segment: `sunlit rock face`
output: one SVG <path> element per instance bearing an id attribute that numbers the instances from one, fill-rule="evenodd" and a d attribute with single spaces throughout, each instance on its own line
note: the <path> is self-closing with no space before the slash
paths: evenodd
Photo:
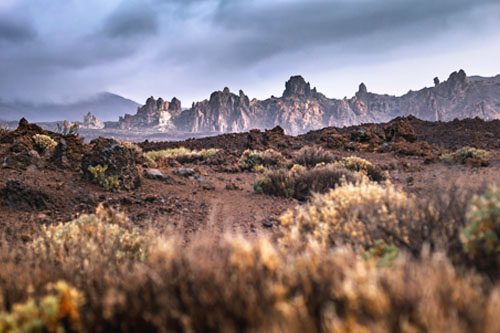
<path id="1" fill-rule="evenodd" d="M 147 98 L 146 105 L 138 108 L 137 113 L 134 115 L 127 114 L 119 119 L 118 127 L 122 129 L 136 129 L 155 128 L 159 130 L 165 130 L 176 129 L 172 121 L 174 117 L 178 116 L 182 110 L 181 107 L 181 103 L 175 96 L 170 102 L 165 101 L 161 98 L 156 99 L 153 97 Z"/>
<path id="2" fill-rule="evenodd" d="M 106 125 L 99 119 L 94 115 L 92 113 L 88 112 L 84 117 L 83 122 L 81 125 L 82 128 L 91 129 L 103 129 Z"/>

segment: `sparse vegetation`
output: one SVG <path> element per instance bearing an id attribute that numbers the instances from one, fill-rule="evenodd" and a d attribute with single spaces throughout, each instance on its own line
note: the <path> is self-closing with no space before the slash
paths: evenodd
<path id="1" fill-rule="evenodd" d="M 305 200 L 310 197 L 312 193 L 323 193 L 335 187 L 344 181 L 351 182 L 358 178 L 353 173 L 346 169 L 330 164 L 328 165 L 321 165 L 309 170 L 299 166 L 295 166 L 290 170 L 286 170 L 282 169 L 278 170 L 270 171 L 263 176 L 257 179 L 254 185 L 254 190 L 258 193 L 262 193 L 277 196 L 292 197 L 301 200 Z"/>
<path id="2" fill-rule="evenodd" d="M 107 176 L 105 172 L 109 169 L 107 165 L 98 165 L 94 166 L 89 166 L 88 170 L 92 175 L 96 183 L 97 183 L 107 191 L 114 191 L 119 189 L 121 185 L 120 179 L 117 175 Z"/>
<path id="3" fill-rule="evenodd" d="M 35 149 L 40 153 L 45 153 L 46 151 L 50 151 L 54 149 L 57 145 L 57 142 L 49 136 L 44 134 L 36 134 L 32 137 Z"/>
<path id="4" fill-rule="evenodd" d="M 441 155 L 440 159 L 446 163 L 457 163 L 461 164 L 474 163 L 481 165 L 486 165 L 488 160 L 489 152 L 485 150 L 466 146 L 457 150 L 454 152 Z"/>
<path id="5" fill-rule="evenodd" d="M 209 149 L 196 150 L 192 150 L 182 147 L 178 147 L 180 148 L 175 148 L 156 151 L 149 151 L 143 154 L 145 158 L 149 167 L 167 162 L 171 160 L 174 160 L 180 163 L 192 163 L 192 162 L 205 160 L 210 157 L 215 155 L 219 151 L 213 148 Z"/>
<path id="6" fill-rule="evenodd" d="M 284 166 L 287 162 L 284 156 L 279 152 L 272 149 L 268 149 L 264 151 L 252 150 L 245 150 L 239 160 L 238 164 L 241 170 L 250 171 L 256 171 L 255 167 L 261 168 L 262 167 L 280 167 Z"/>
<path id="7" fill-rule="evenodd" d="M 294 154 L 293 158 L 293 162 L 297 164 L 302 165 L 309 168 L 313 167 L 320 163 L 330 163 L 334 161 L 335 157 L 330 151 L 326 150 L 320 146 L 307 146 L 302 148 Z"/>
<path id="8" fill-rule="evenodd" d="M 355 156 L 351 156 L 341 159 L 338 163 L 347 169 L 353 171 L 357 172 L 361 172 L 368 176 L 371 180 L 376 181 L 382 181 L 388 178 L 383 171 L 368 160 Z"/>

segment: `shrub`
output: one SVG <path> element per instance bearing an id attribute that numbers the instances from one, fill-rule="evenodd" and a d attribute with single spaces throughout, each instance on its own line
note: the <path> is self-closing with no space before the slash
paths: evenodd
<path id="1" fill-rule="evenodd" d="M 466 146 L 459 149 L 454 152 L 441 155 L 440 159 L 447 163 L 458 163 L 465 164 L 469 162 L 478 162 L 483 164 L 487 163 L 487 159 L 489 156 L 489 152 L 485 150 Z"/>
<path id="2" fill-rule="evenodd" d="M 79 260 L 84 258 L 96 260 L 100 257 L 118 261 L 126 259 L 143 259 L 147 250 L 148 242 L 147 235 L 143 235 L 138 231 L 126 227 L 127 219 L 124 215 L 113 210 L 99 206 L 95 214 L 83 215 L 72 221 L 43 227 L 41 235 L 33 241 L 32 248 L 38 254 L 59 262 L 63 262 L 72 258 Z"/>
<path id="3" fill-rule="evenodd" d="M 412 219 L 417 214 L 415 201 L 413 197 L 398 189 L 393 185 L 389 183 L 382 185 L 365 181 L 356 184 L 350 183 L 337 187 L 325 194 L 315 196 L 309 204 L 286 212 L 280 219 L 285 229 L 281 242 L 286 246 L 295 246 L 312 242 L 328 247 L 343 245 L 349 245 L 362 253 L 375 245 L 380 239 L 388 244 L 396 244 L 400 246 L 409 246 L 409 229 L 405 222 Z"/>
<path id="4" fill-rule="evenodd" d="M 88 170 L 93 176 L 95 182 L 96 182 L 107 191 L 114 191 L 119 189 L 121 185 L 120 178 L 116 175 L 110 176 L 106 176 L 106 172 L 108 168 L 107 164 L 103 166 L 101 165 L 97 165 L 95 166 L 89 166 Z"/>
<path id="5" fill-rule="evenodd" d="M 48 135 L 40 134 L 35 134 L 32 138 L 33 140 L 35 149 L 40 153 L 44 153 L 44 152 L 53 150 L 57 146 L 57 142 L 49 136 Z"/>
<path id="6" fill-rule="evenodd" d="M 500 188 L 493 186 L 488 189 L 485 193 L 479 196 L 475 196 L 471 201 L 467 214 L 468 223 L 462 231 L 460 238 L 462 242 L 463 249 L 470 259 L 482 269 L 494 267 L 499 267 L 500 261 Z"/>
<path id="7" fill-rule="evenodd" d="M 367 250 L 362 256 L 364 259 L 375 263 L 379 267 L 386 267 L 391 265 L 398 256 L 400 251 L 398 247 L 392 244 L 388 244 L 381 240 L 377 240 L 374 245 Z"/>
<path id="8" fill-rule="evenodd" d="M 245 150 L 239 160 L 238 164 L 241 170 L 254 171 L 256 166 L 260 165 L 266 167 L 278 167 L 286 165 L 286 160 L 281 153 L 272 149 L 268 149 L 264 151 L 252 150 Z"/>
<path id="9" fill-rule="evenodd" d="M 38 301 L 32 298 L 21 304 L 15 304 L 10 312 L 0 312 L 0 332 L 44 332 L 53 333 L 64 332 L 65 328 L 77 332 L 81 332 L 80 309 L 83 304 L 83 298 L 81 292 L 62 281 L 47 286 L 48 294 Z"/>
<path id="10" fill-rule="evenodd" d="M 313 167 L 320 163 L 330 163 L 335 160 L 335 156 L 330 152 L 324 149 L 320 146 L 307 146 L 302 148 L 294 154 L 293 158 L 293 162 L 297 164 L 305 166 L 309 168 Z"/>
<path id="11" fill-rule="evenodd" d="M 266 175 L 256 180 L 254 184 L 254 190 L 258 193 L 262 193 L 277 196 L 292 197 L 301 200 L 306 200 L 313 192 L 318 193 L 323 193 L 337 186 L 343 181 L 351 182 L 359 179 L 348 170 L 331 165 L 318 166 L 315 168 L 307 170 L 307 169 L 295 166 L 289 171 L 280 169 L 268 172 Z"/>
<path id="12" fill-rule="evenodd" d="M 218 149 L 210 148 L 212 149 L 203 149 L 199 151 L 195 150 L 190 150 L 184 147 L 175 148 L 162 150 L 158 151 L 151 151 L 144 153 L 144 157 L 149 164 L 152 160 L 156 164 L 171 160 L 174 160 L 180 163 L 192 163 L 192 162 L 205 160 L 210 157 L 214 155 L 218 152 Z"/>
<path id="13" fill-rule="evenodd" d="M 349 170 L 357 172 L 361 172 L 367 175 L 371 180 L 376 181 L 381 181 L 387 179 L 387 177 L 383 171 L 379 168 L 374 165 L 369 161 L 365 159 L 354 156 L 350 156 L 342 159 L 338 163 Z"/>

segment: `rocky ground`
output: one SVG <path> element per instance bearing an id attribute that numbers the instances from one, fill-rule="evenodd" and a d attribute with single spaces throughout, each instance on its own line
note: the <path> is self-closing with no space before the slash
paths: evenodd
<path id="1" fill-rule="evenodd" d="M 329 128 L 295 137 L 285 135 L 280 128 L 264 131 L 256 131 L 176 142 L 143 142 L 137 147 L 105 139 L 98 139 L 86 145 L 80 137 L 55 134 L 21 120 L 16 131 L 0 131 L 0 159 L 2 163 L 0 182 L 0 235 L 12 242 L 25 242 L 32 239 L 42 225 L 70 220 L 80 214 L 94 211 L 99 204 L 116 207 L 125 212 L 137 226 L 166 233 L 182 233 L 187 241 L 201 233 L 239 232 L 249 236 L 276 232 L 276 218 L 287 209 L 300 204 L 296 199 L 256 194 L 253 189 L 254 181 L 262 175 L 253 171 L 242 171 L 238 165 L 238 160 L 245 149 L 265 150 L 271 147 L 289 158 L 303 146 L 321 146 L 339 158 L 354 155 L 368 160 L 387 173 L 392 182 L 420 195 L 428 195 L 445 185 L 458 182 L 464 186 L 477 186 L 483 183 L 500 182 L 500 121 L 487 122 L 477 119 L 438 123 L 427 122 L 409 117 L 396 119 L 390 123 L 358 126 L 343 129 Z M 209 158 L 185 163 L 174 162 L 151 169 L 141 154 L 145 152 L 177 147 L 184 147 L 195 150 L 218 148 L 218 152 Z M 470 159 L 465 163 L 443 163 L 439 156 L 465 146 L 487 149 L 490 153 L 486 161 Z M 107 172 L 119 176 L 120 186 L 111 190 L 95 179 L 89 171 L 89 166 L 108 165 Z M 33 140 L 36 134 L 50 136 L 54 142 L 51 148 L 42 148 Z"/>

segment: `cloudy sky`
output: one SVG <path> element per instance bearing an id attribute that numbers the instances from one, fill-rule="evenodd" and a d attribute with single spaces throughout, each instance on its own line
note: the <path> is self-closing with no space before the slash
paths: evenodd
<path id="1" fill-rule="evenodd" d="M 262 98 L 282 93 L 285 81 L 290 75 L 301 74 L 327 96 L 340 98 L 353 95 L 362 80 L 370 91 L 397 94 L 431 85 L 434 75 L 444 79 L 453 71 L 462 68 L 469 74 L 492 76 L 500 73 L 500 0 L 144 0 L 0 0 L 0 99 L 73 100 L 104 91 L 109 91 L 143 102 L 147 96 L 179 97 L 187 107 L 193 101 L 207 98 L 211 92 L 227 86 L 234 91 L 242 89 L 251 97 Z"/>

